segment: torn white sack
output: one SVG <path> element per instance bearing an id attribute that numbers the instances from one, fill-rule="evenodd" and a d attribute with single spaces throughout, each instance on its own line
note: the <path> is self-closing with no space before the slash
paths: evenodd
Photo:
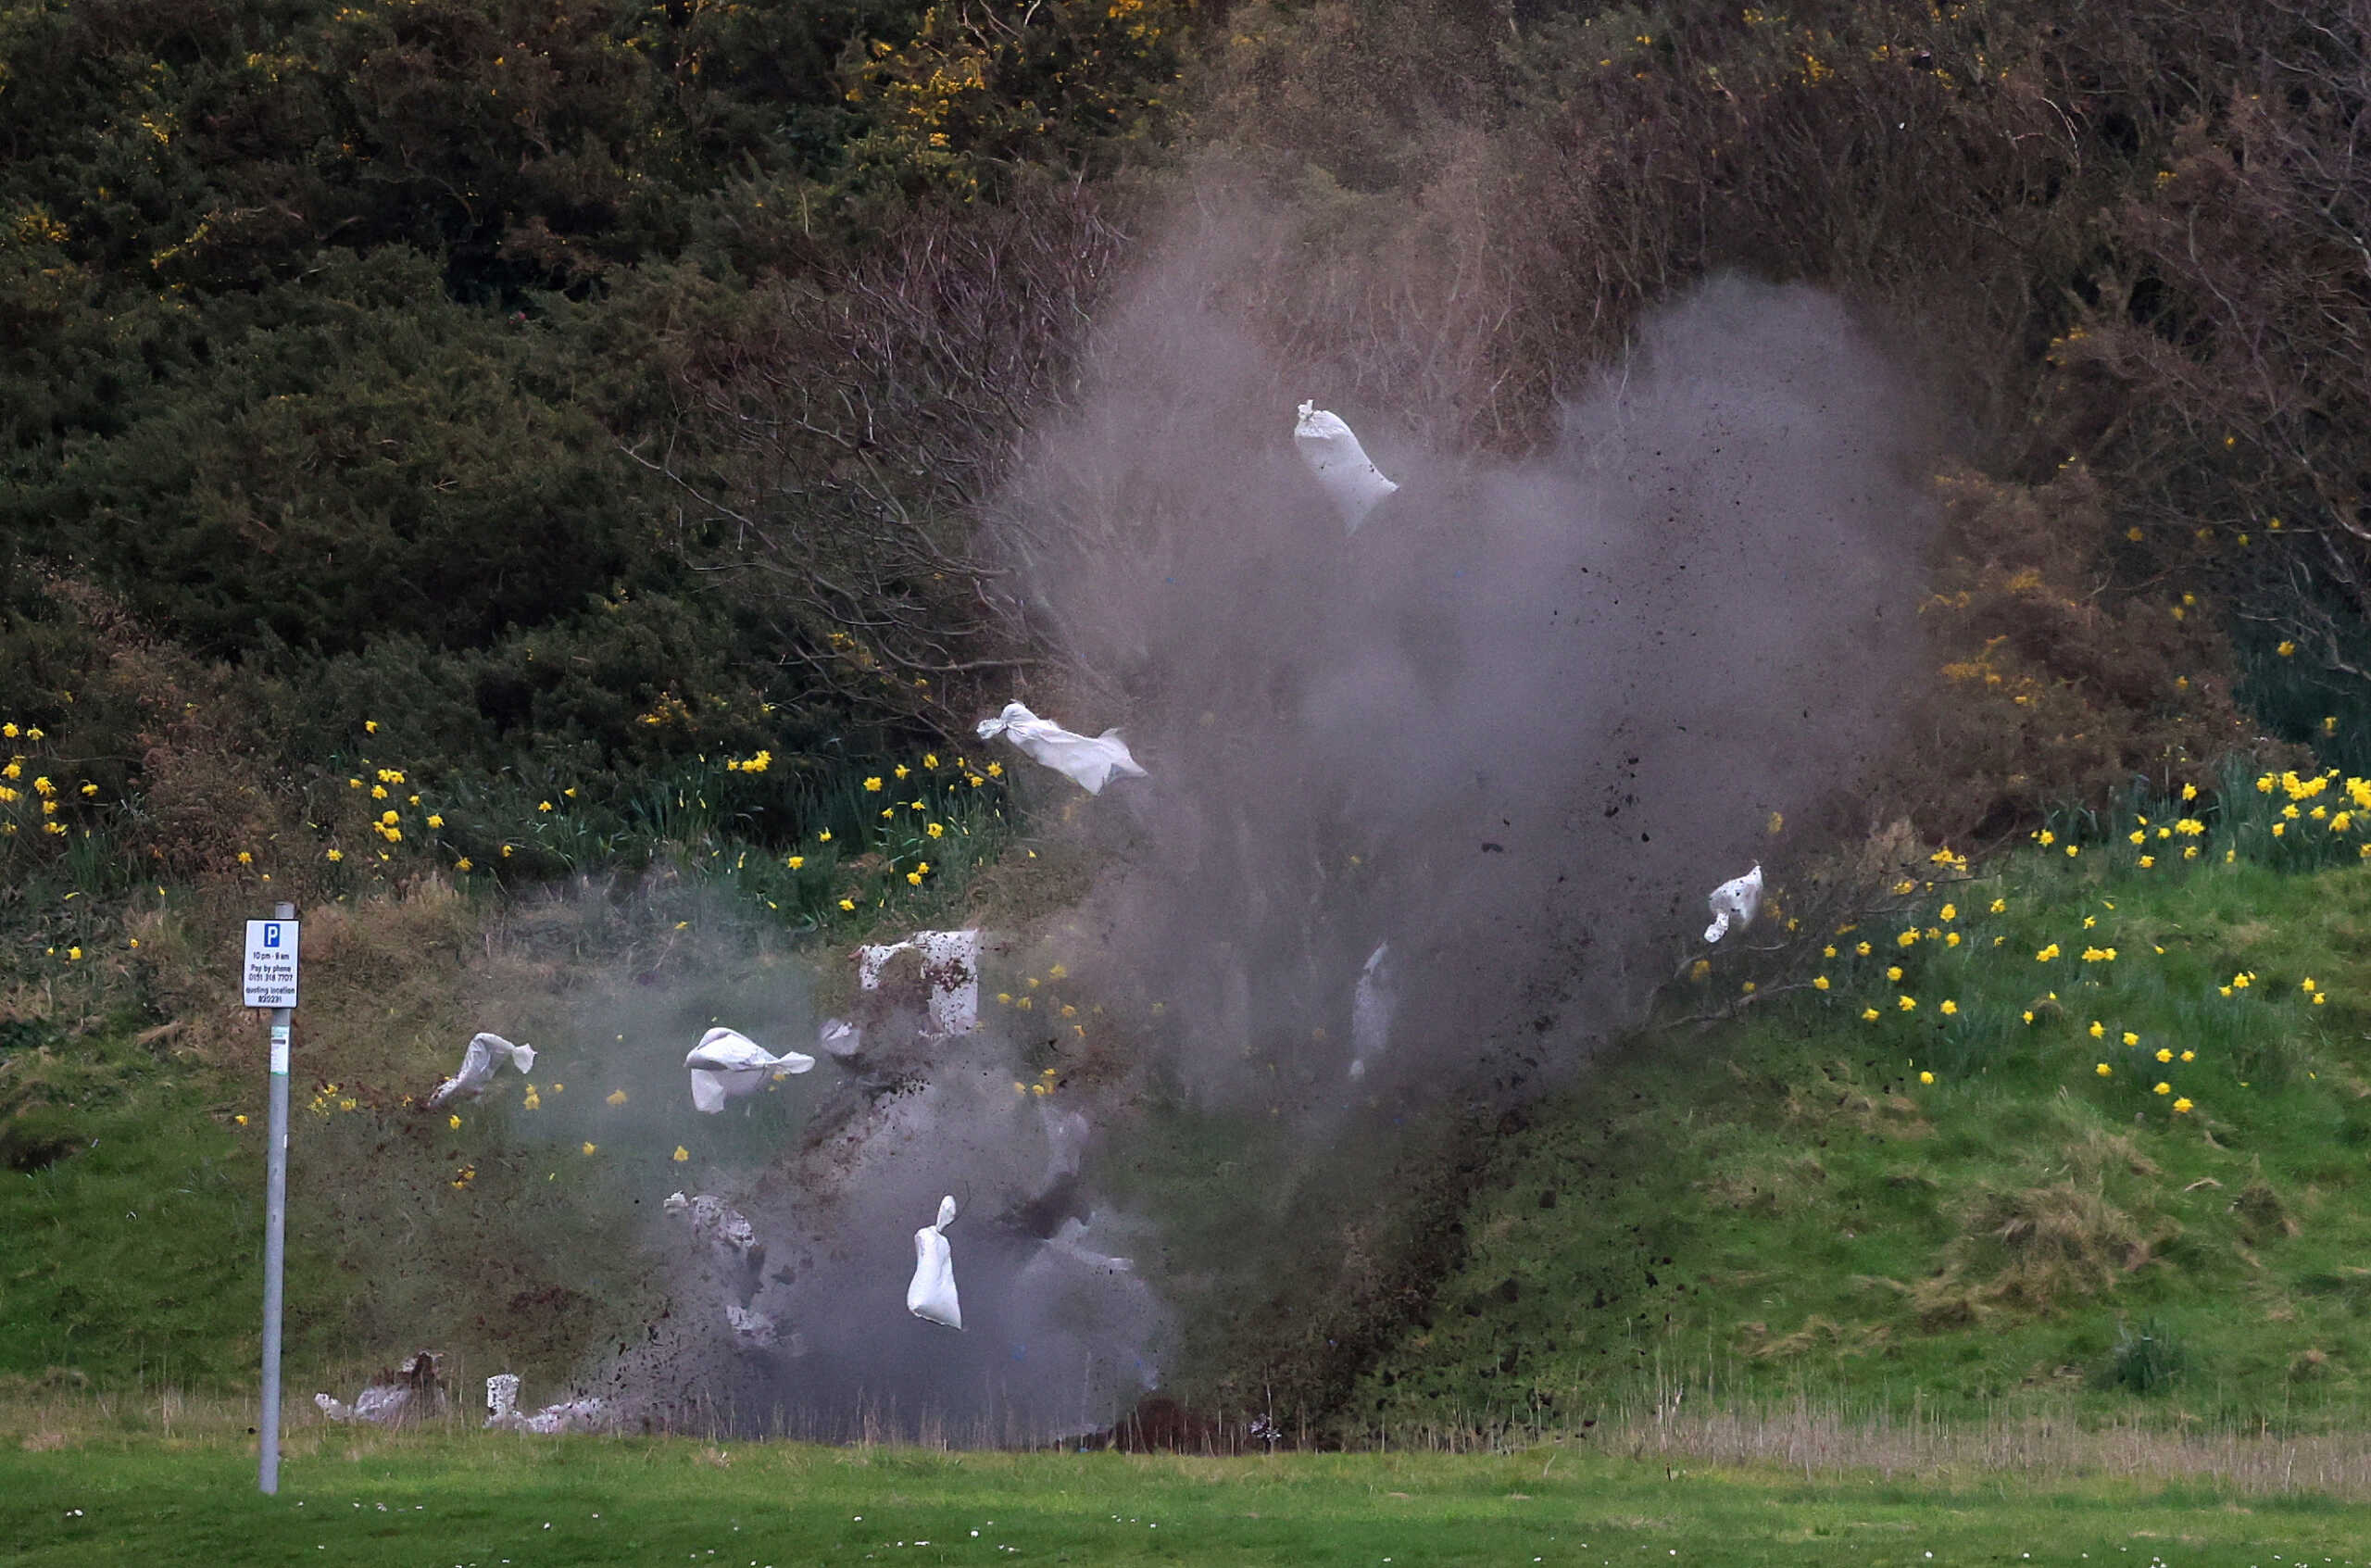
<path id="1" fill-rule="evenodd" d="M 1035 760 L 1065 774 L 1091 794 L 1098 794 L 1112 777 L 1142 778 L 1148 775 L 1134 759 L 1115 728 L 1093 738 L 1076 734 L 1035 715 L 1018 701 L 1009 703 L 998 717 L 980 721 L 976 730 L 984 740 L 1004 735 Z"/>
<path id="2" fill-rule="evenodd" d="M 1734 925 L 1740 930 L 1750 924 L 1758 913 L 1763 888 L 1762 869 L 1757 862 L 1747 873 L 1720 884 L 1708 897 L 1708 906 L 1713 917 L 1703 935 L 1708 943 L 1719 942 Z"/>
<path id="3" fill-rule="evenodd" d="M 596 1398 L 583 1398 L 548 1406 L 530 1416 L 516 1407 L 521 1381 L 517 1374 L 504 1374 L 488 1377 L 486 1385 L 487 1418 L 483 1426 L 540 1435 L 598 1431 L 613 1424 L 606 1401 Z"/>
<path id="4" fill-rule="evenodd" d="M 662 1201 L 662 1211 L 687 1220 L 696 1237 L 708 1243 L 728 1261 L 762 1267 L 764 1250 L 748 1218 L 719 1198 L 706 1193 L 690 1198 L 679 1190 Z"/>
<path id="5" fill-rule="evenodd" d="M 770 1053 L 735 1031 L 722 1027 L 709 1029 L 685 1059 L 696 1109 L 709 1115 L 722 1111 L 727 1098 L 755 1093 L 772 1077 L 807 1073 L 815 1066 L 815 1059 L 798 1052 Z"/>
<path id="6" fill-rule="evenodd" d="M 725 1320 L 737 1346 L 749 1350 L 772 1348 L 778 1343 L 778 1328 L 774 1320 L 769 1316 L 728 1303 L 724 1309 Z"/>
<path id="7" fill-rule="evenodd" d="M 1363 1078 L 1370 1062 L 1379 1058 L 1386 1047 L 1397 997 L 1393 969 L 1388 957 L 1388 944 L 1379 944 L 1366 960 L 1354 988 L 1351 1017 L 1352 1059 L 1349 1075 L 1353 1079 Z"/>
<path id="8" fill-rule="evenodd" d="M 440 1379 L 439 1359 L 433 1352 L 420 1351 L 358 1394 L 351 1405 L 324 1393 L 316 1393 L 315 1405 L 332 1422 L 398 1426 L 442 1412 L 445 1402 L 445 1389 Z"/>
<path id="9" fill-rule="evenodd" d="M 902 943 L 859 947 L 858 977 L 860 987 L 869 991 L 877 988 L 884 966 L 897 955 L 910 950 L 918 954 L 933 1033 L 949 1036 L 969 1034 L 977 1026 L 981 932 L 974 930 L 918 932 Z"/>
<path id="10" fill-rule="evenodd" d="M 956 1202 L 951 1195 L 942 1198 L 935 1223 L 920 1228 L 914 1235 L 916 1263 L 906 1297 L 908 1310 L 913 1316 L 960 1331 L 962 1326 L 960 1302 L 951 1262 L 951 1249 L 943 1230 L 956 1219 Z"/>
<path id="11" fill-rule="evenodd" d="M 516 1045 L 492 1033 L 479 1033 L 470 1040 L 458 1073 L 441 1084 L 426 1101 L 427 1108 L 438 1108 L 458 1096 L 466 1095 L 473 1099 L 483 1097 L 496 1070 L 507 1060 L 522 1075 L 532 1070 L 536 1051 L 530 1045 Z"/>
<path id="12" fill-rule="evenodd" d="M 1399 487 L 1374 466 L 1349 425 L 1333 412 L 1317 408 L 1312 399 L 1298 406 L 1294 439 L 1302 459 L 1344 518 L 1347 532 L 1354 533 L 1370 511 Z"/>

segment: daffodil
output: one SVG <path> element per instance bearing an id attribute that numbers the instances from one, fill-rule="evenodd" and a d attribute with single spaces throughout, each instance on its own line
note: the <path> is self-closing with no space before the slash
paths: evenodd
<path id="1" fill-rule="evenodd" d="M 452 1130 L 458 1131 L 462 1126 L 462 1120 L 458 1114 L 455 1113 L 448 1116 L 448 1127 Z"/>
<path id="2" fill-rule="evenodd" d="M 2152 1092 L 2160 1096 L 2171 1094 L 2171 1086 L 2168 1083 L 2161 1081 L 2153 1085 Z"/>
<path id="3" fill-rule="evenodd" d="M 1886 977 L 1889 982 L 1900 983 L 1903 977 L 1904 973 L 1903 968 L 1900 966 L 1889 966 L 1886 972 Z"/>
<path id="4" fill-rule="evenodd" d="M 2103 1061 L 2095 1064 L 2095 1074 L 2102 1078 L 2111 1078 L 2114 1071 L 2109 1063 Z"/>
<path id="5" fill-rule="evenodd" d="M 1944 1016 L 1953 1016 L 1957 1014 L 1959 1010 L 1955 1000 L 1947 998 L 1940 1004 L 1939 1010 Z"/>
<path id="6" fill-rule="evenodd" d="M 581 1145 L 581 1153 L 585 1156 L 594 1155 L 597 1149 L 597 1146 L 592 1142 L 586 1141 Z"/>
<path id="7" fill-rule="evenodd" d="M 1814 977 L 1811 983 L 1814 989 L 1823 992 L 1830 990 L 1830 981 L 1825 975 L 1820 975 Z"/>
<path id="8" fill-rule="evenodd" d="M 2188 1114 L 2193 1110 L 2193 1102 L 2187 1098 L 2178 1098 L 2173 1102 L 2172 1109 L 2176 1114 Z"/>
<path id="9" fill-rule="evenodd" d="M 905 764 L 898 764 L 893 771 L 895 777 L 901 782 L 910 776 L 910 771 Z"/>
<path id="10" fill-rule="evenodd" d="M 605 1098 L 605 1103 L 614 1108 L 622 1107 L 629 1102 L 629 1096 L 622 1088 L 614 1090 Z"/>
<path id="11" fill-rule="evenodd" d="M 879 776 L 868 776 L 863 782 L 863 789 L 870 793 L 878 793 L 884 788 L 884 780 Z"/>
<path id="12" fill-rule="evenodd" d="M 671 1157 L 674 1162 L 686 1162 L 690 1157 L 686 1148 L 679 1144 Z"/>
<path id="13" fill-rule="evenodd" d="M 1874 1007 L 1864 1008 L 1862 1017 L 1864 1022 L 1875 1022 L 1880 1018 L 1880 1012 Z"/>
<path id="14" fill-rule="evenodd" d="M 1914 1011 L 1917 1006 L 1915 998 L 1906 995 L 1898 997 L 1898 1006 L 1901 1011 L 1907 1012 Z"/>
<path id="15" fill-rule="evenodd" d="M 787 868 L 795 871 L 802 869 L 805 863 L 805 857 L 798 855 L 793 855 L 786 858 L 785 864 Z"/>
<path id="16" fill-rule="evenodd" d="M 1919 1074 L 1919 1082 L 1925 1085 L 1930 1085 L 1934 1084 L 1935 1078 L 1931 1071 L 1922 1071 Z"/>
<path id="17" fill-rule="evenodd" d="M 2090 1037 L 2097 1039 L 2104 1037 L 2106 1031 L 2103 1022 L 2095 1020 L 2090 1024 L 2088 1032 Z"/>

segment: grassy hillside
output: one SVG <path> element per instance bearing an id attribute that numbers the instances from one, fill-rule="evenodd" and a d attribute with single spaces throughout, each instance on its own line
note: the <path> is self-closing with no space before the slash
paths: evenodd
<path id="1" fill-rule="evenodd" d="M 1763 991 L 1709 972 L 1683 987 L 1664 1022 L 1607 1054 L 1583 1084 L 1498 1147 L 1465 1225 L 1467 1258 L 1419 1325 L 1361 1384 L 1350 1419 L 1372 1427 L 1575 1423 L 1611 1402 L 1800 1394 L 1841 1407 L 1922 1407 L 1957 1417 L 2020 1408 L 2243 1424 L 2352 1420 L 2371 1369 L 2371 891 L 2340 784 L 2291 777 L 2237 794 L 2232 816 L 2200 822 L 2179 802 L 2104 823 L 2080 843 L 2052 834 L 1972 880 L 1905 885 L 1898 912 L 1834 933 L 1809 973 Z"/>

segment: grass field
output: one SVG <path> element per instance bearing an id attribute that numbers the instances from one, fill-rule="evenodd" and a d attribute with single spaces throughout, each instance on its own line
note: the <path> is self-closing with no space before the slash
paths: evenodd
<path id="1" fill-rule="evenodd" d="M 0 1458 L 0 1556 L 25 1568 L 93 1564 L 513 1564 L 703 1563 L 775 1568 L 805 1563 L 1058 1562 L 1291 1564 L 1877 1564 L 2239 1565 L 2360 1562 L 2371 1541 L 2371 1511 L 2308 1495 L 2268 1498 L 2078 1480 L 2040 1488 L 2008 1475 L 1813 1477 L 1769 1469 L 1715 1469 L 1549 1448 L 1495 1456 L 1385 1454 L 1228 1459 L 711 1446 L 692 1439 L 521 1441 L 507 1435 L 358 1435 L 316 1429 L 294 1435 L 276 1499 L 257 1495 L 251 1452 L 232 1440 L 93 1440 Z"/>

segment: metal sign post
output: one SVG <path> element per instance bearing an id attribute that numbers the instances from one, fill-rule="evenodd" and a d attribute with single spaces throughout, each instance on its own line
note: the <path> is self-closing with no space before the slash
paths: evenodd
<path id="1" fill-rule="evenodd" d="M 266 1224 L 258 1489 L 267 1496 L 278 1491 L 285 1204 L 289 1102 L 289 1058 L 293 1014 L 297 997 L 297 956 L 299 931 L 293 904 L 281 903 L 271 922 L 248 922 L 244 996 L 245 1006 L 270 1009 Z"/>

